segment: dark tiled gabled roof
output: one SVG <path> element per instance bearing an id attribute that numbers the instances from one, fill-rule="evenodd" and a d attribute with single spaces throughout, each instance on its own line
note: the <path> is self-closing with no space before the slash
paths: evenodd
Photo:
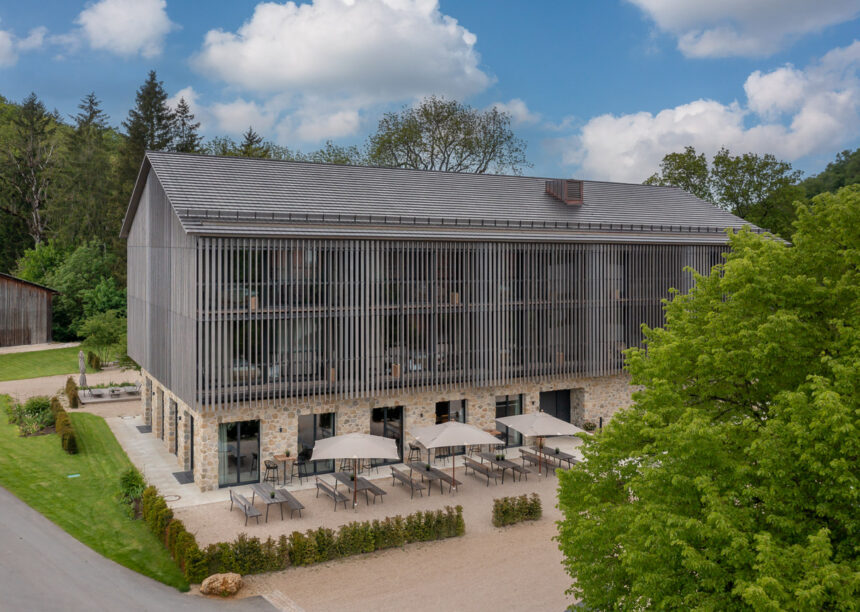
<path id="1" fill-rule="evenodd" d="M 592 181 L 583 181 L 583 205 L 567 205 L 545 192 L 546 178 L 425 171 L 157 152 L 147 152 L 121 233 L 126 237 L 150 167 L 156 175 L 186 232 L 210 235 L 275 235 L 293 233 L 301 226 L 303 235 L 406 236 L 562 240 L 588 235 L 621 237 L 633 233 L 648 239 L 664 241 L 683 235 L 691 241 L 724 242 L 724 230 L 751 224 L 678 188 Z"/>

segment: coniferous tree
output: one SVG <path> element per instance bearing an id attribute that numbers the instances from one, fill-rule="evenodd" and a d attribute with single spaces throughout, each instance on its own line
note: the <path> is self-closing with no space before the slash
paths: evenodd
<path id="1" fill-rule="evenodd" d="M 128 194 L 137 176 L 145 151 L 150 150 L 160 151 L 170 149 L 172 144 L 174 121 L 174 114 L 167 104 L 168 95 L 164 89 L 162 82 L 157 79 L 156 71 L 151 70 L 144 84 L 138 89 L 135 107 L 129 111 L 128 118 L 122 123 L 127 133 L 127 137 L 120 161 L 119 169 L 119 180 L 122 190 Z"/>
<path id="2" fill-rule="evenodd" d="M 62 244 L 72 245 L 96 239 L 108 243 L 114 243 L 113 238 L 118 234 L 124 207 L 112 181 L 111 151 L 116 141 L 110 132 L 107 117 L 93 92 L 84 97 L 78 107 L 80 111 L 74 118 L 74 130 L 69 137 L 67 159 L 62 173 L 61 194 L 52 207 L 51 217 L 54 234 Z"/>
<path id="3" fill-rule="evenodd" d="M 200 122 L 194 122 L 195 116 L 191 111 L 190 107 L 184 98 L 180 98 L 175 110 L 173 140 L 173 150 L 178 152 L 193 153 L 201 152 L 202 146 L 202 139 L 198 132 L 200 126 Z"/>
<path id="4" fill-rule="evenodd" d="M 249 126 L 248 130 L 243 135 L 243 140 L 240 144 L 236 153 L 239 156 L 259 158 L 270 158 L 270 152 L 269 147 L 263 142 L 263 138 Z"/>
<path id="5" fill-rule="evenodd" d="M 56 114 L 48 112 L 35 93 L 31 93 L 24 101 L 13 121 L 13 128 L 10 140 L 7 144 L 1 174 L 6 198 L 0 204 L 1 211 L 26 223 L 28 233 L 36 245 L 42 242 L 47 231 L 47 219 L 46 210 L 49 198 L 49 189 L 54 176 L 56 157 L 56 142 L 55 133 L 58 120 Z"/>

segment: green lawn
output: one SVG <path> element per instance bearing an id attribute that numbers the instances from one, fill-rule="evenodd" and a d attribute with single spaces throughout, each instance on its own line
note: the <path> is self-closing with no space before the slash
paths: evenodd
<path id="1" fill-rule="evenodd" d="M 103 418 L 85 413 L 69 413 L 77 434 L 79 454 L 70 456 L 63 451 L 55 434 L 28 438 L 19 437 L 16 425 L 9 425 L 4 411 L 11 399 L 6 395 L 0 395 L 0 484 L 76 538 L 99 553 L 129 568 L 181 590 L 188 590 L 188 585 L 181 572 L 162 545 L 141 521 L 130 520 L 117 498 L 119 476 L 131 464 Z M 81 474 L 75 478 L 67 478 L 71 474 Z"/>
<path id="2" fill-rule="evenodd" d="M 50 349 L 39 351 L 5 354 L 0 355 L 0 381 L 23 379 L 62 374 L 75 374 L 79 373 L 78 358 L 79 347 L 69 347 L 58 349 Z M 88 366 L 87 372 L 93 372 Z"/>

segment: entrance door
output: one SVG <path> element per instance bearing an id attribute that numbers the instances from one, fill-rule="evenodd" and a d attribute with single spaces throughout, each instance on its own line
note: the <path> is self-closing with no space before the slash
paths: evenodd
<path id="1" fill-rule="evenodd" d="M 435 423 L 440 424 L 452 421 L 466 423 L 466 400 L 461 400 L 436 402 L 435 415 Z M 453 454 L 458 455 L 465 453 L 465 446 L 457 446 L 450 449 Z"/>
<path id="2" fill-rule="evenodd" d="M 540 393 L 540 408 L 543 412 L 569 423 L 571 415 L 571 406 L 570 402 L 571 396 L 571 391 L 569 390 L 560 390 Z"/>
<path id="3" fill-rule="evenodd" d="M 335 412 L 298 416 L 298 445 L 299 451 L 298 456 L 300 463 L 299 467 L 303 475 L 320 474 L 333 472 L 335 468 L 334 460 L 318 461 L 310 461 L 315 441 L 335 436 Z"/>
<path id="4" fill-rule="evenodd" d="M 402 446 L 403 434 L 403 407 L 384 407 L 372 409 L 371 413 L 370 434 L 394 439 L 396 443 L 399 456 L 399 460 L 373 460 L 373 465 L 382 465 L 398 463 L 402 462 L 403 454 Z"/>
<path id="5" fill-rule="evenodd" d="M 228 486 L 251 483 L 259 481 L 259 452 L 260 442 L 259 438 L 260 426 L 258 420 L 250 421 L 223 423 L 219 426 L 219 486 Z"/>

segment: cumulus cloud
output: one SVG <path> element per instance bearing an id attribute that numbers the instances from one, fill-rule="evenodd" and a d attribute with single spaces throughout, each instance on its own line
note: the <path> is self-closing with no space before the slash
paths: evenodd
<path id="1" fill-rule="evenodd" d="M 19 52 L 25 51 L 32 51 L 42 47 L 48 30 L 42 26 L 31 29 L 26 38 L 21 39 L 17 37 L 10 31 L 0 30 L 0 67 L 6 67 L 15 65 L 17 63 Z"/>
<path id="2" fill-rule="evenodd" d="M 511 118 L 511 123 L 515 126 L 535 124 L 541 120 L 540 114 L 532 112 L 524 101 L 518 98 L 514 98 L 506 102 L 497 102 L 490 105 L 490 108 L 495 107 L 500 111 L 508 113 Z"/>
<path id="3" fill-rule="evenodd" d="M 93 49 L 101 49 L 123 56 L 131 56 L 140 55 L 146 58 L 156 57 L 161 53 L 166 35 L 177 26 L 168 17 L 166 10 L 166 0 L 100 0 L 87 6 L 77 17 L 76 23 L 80 25 L 79 35 L 83 37 Z M 74 42 L 75 34 L 69 42 Z"/>
<path id="4" fill-rule="evenodd" d="M 700 99 L 655 113 L 643 112 L 621 115 L 606 114 L 590 119 L 573 138 L 566 141 L 563 158 L 566 163 L 579 166 L 583 175 L 592 178 L 639 182 L 655 171 L 664 155 L 691 145 L 710 156 L 723 146 L 735 152 L 769 152 L 786 159 L 794 159 L 829 150 L 860 135 L 860 40 L 851 45 L 833 50 L 802 71 L 788 65 L 767 73 L 753 72 L 745 82 L 746 101 L 726 104 L 717 101 Z"/>
<path id="5" fill-rule="evenodd" d="M 251 127 L 258 133 L 268 132 L 274 125 L 278 115 L 253 101 L 237 98 L 236 100 L 226 103 L 215 103 L 207 108 L 207 112 L 220 129 L 232 134 L 239 134 Z"/>
<path id="6" fill-rule="evenodd" d="M 692 57 L 755 56 L 772 54 L 803 35 L 820 31 L 829 26 L 855 19 L 860 13 L 860 0 L 830 0 L 826 1 L 798 0 L 722 0 L 718 2 L 699 2 L 687 0 L 628 0 L 643 11 L 660 29 L 677 37 L 678 47 L 685 56 Z"/>
<path id="7" fill-rule="evenodd" d="M 263 2 L 257 5 L 251 17 L 237 31 L 211 30 L 206 34 L 203 45 L 191 62 L 198 71 L 231 87 L 257 96 L 270 106 L 278 99 L 283 105 L 284 116 L 281 129 L 301 139 L 314 140 L 348 135 L 359 128 L 361 113 L 374 106 L 409 101 L 431 93 L 463 98 L 483 90 L 494 80 L 479 67 L 480 58 L 475 48 L 476 37 L 452 18 L 441 13 L 437 0 L 315 0 L 309 4 Z"/>

